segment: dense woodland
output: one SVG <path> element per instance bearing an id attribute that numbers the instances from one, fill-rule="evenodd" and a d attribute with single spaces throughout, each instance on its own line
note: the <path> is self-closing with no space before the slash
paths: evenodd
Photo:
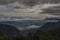
<path id="1" fill-rule="evenodd" d="M 12 40 L 60 40 L 60 28 L 52 31 L 43 30 L 39 30 L 35 33 L 28 33 L 25 37 L 23 36 L 18 37 L 18 36 L 14 39 Z M 0 40 L 9 40 L 8 36 L 6 35 L 0 34 Z"/>

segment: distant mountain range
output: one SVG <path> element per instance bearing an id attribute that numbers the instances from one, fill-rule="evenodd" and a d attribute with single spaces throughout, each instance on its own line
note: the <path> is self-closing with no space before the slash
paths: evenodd
<path id="1" fill-rule="evenodd" d="M 30 21 L 29 20 L 21 21 L 20 22 L 15 22 L 15 21 L 1 21 L 0 24 L 3 24 L 3 26 L 2 27 L 7 30 L 6 27 L 10 27 L 10 26 L 13 26 L 13 30 L 15 26 L 18 30 L 21 30 L 19 31 L 21 35 L 26 35 L 27 33 L 31 33 L 32 32 L 33 33 L 33 32 L 36 32 L 37 30 L 56 30 L 57 28 L 60 28 L 60 18 L 53 17 L 53 18 L 46 18 L 45 20 L 41 21 L 40 20 L 36 20 L 34 21 L 34 20 L 30 20 Z M 10 25 L 10 26 L 5 26 L 5 25 Z M 33 26 L 34 24 L 35 26 Z M 1 26 L 0 26 L 1 27 Z M 12 28 L 12 27 L 11 28 Z M 1 28 L 2 29 L 2 28 Z M 16 30 L 15 30 L 16 31 Z"/>

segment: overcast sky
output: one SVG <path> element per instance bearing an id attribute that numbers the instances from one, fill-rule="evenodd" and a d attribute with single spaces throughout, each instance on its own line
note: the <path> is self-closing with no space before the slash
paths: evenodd
<path id="1" fill-rule="evenodd" d="M 0 5 L 0 14 L 5 15 L 5 16 L 16 16 L 16 17 L 19 16 L 19 17 L 29 17 L 25 19 L 29 19 L 30 18 L 31 19 L 31 18 L 34 18 L 34 19 L 43 19 L 48 16 L 50 17 L 54 16 L 54 17 L 58 15 L 60 15 L 60 3 L 58 2 L 58 0 L 55 0 L 55 1 L 54 0 L 51 0 L 53 2 L 52 4 L 51 3 L 49 3 L 50 0 L 46 0 L 46 1 L 45 0 L 41 1 L 41 0 L 14 0 L 12 1 L 12 0 L 6 0 L 5 2 L 4 0 L 0 0 L 1 3 L 0 4 L 2 4 L 2 5 Z M 45 1 L 45 2 L 47 1 L 48 2 L 48 4 L 47 3 L 43 3 L 43 1 Z M 57 1 L 57 3 L 56 4 L 54 4 Z M 20 2 L 23 2 L 23 3 Z M 25 3 L 23 4 L 23 3 Z M 19 1 L 19 2 L 18 2 Z M 42 3 L 41 2 L 42 2 Z M 5 4 L 6 3 L 6 4 Z M 58 3 L 58 4 L 57 3 Z"/>

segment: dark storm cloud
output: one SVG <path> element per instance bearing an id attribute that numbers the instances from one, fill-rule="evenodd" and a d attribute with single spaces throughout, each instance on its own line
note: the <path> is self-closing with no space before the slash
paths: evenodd
<path id="1" fill-rule="evenodd" d="M 15 2 L 15 0 L 0 0 L 0 4 L 2 5 L 6 4 Z"/>
<path id="2" fill-rule="evenodd" d="M 41 9 L 44 11 L 41 13 L 51 14 L 56 15 L 60 15 L 60 6 L 55 6 L 57 7 L 52 7 L 44 9 Z"/>
<path id="3" fill-rule="evenodd" d="M 40 0 L 0 0 L 0 4 L 3 5 L 3 4 L 7 4 L 11 3 L 16 2 L 22 3 L 26 5 L 32 6 L 36 4 L 38 4 L 36 3 Z"/>
<path id="4" fill-rule="evenodd" d="M 24 4 L 32 6 L 37 4 L 40 3 L 60 3 L 60 0 L 0 0 L 0 4 L 6 4 L 16 2 L 24 3 Z"/>

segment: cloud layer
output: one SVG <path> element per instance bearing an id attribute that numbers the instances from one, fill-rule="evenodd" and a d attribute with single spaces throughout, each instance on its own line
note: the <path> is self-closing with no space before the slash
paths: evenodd
<path id="1" fill-rule="evenodd" d="M 10 20 L 11 15 L 13 18 L 13 16 L 16 17 L 25 17 L 21 19 L 23 20 L 28 19 L 26 20 L 34 19 L 35 20 L 36 19 L 41 20 L 46 18 L 47 16 L 50 17 L 55 16 L 53 17 L 57 16 L 54 14 L 60 14 L 60 8 L 59 10 L 60 4 L 60 3 L 56 4 L 53 4 L 49 3 L 49 0 L 47 5 L 47 3 L 43 4 L 44 3 L 40 4 L 42 3 L 38 4 L 40 3 L 34 5 L 34 6 L 25 5 L 25 4 L 18 2 L 13 1 L 15 2 L 13 3 L 9 3 L 8 5 L 8 3 L 5 5 L 0 5 L 0 16 L 1 14 L 5 16 L 0 20 L 5 19 L 4 17 L 7 16 L 8 16 L 10 17 L 6 19 L 9 20 Z M 15 19 L 15 18 L 12 20 L 22 20 L 20 19 Z M 28 0 L 27 2 L 32 1 L 32 0 Z M 33 0 L 34 1 L 33 3 L 37 0 Z M 41 1 L 39 0 L 38 0 L 39 2 Z M 23 1 L 25 0 L 20 0 Z M 11 1 L 12 0 L 10 0 L 10 1 Z M 46 1 L 47 1 L 48 0 L 46 0 Z M 57 1 L 58 1 L 59 0 L 57 0 Z M 8 2 L 9 2 L 9 1 L 8 0 Z"/>

